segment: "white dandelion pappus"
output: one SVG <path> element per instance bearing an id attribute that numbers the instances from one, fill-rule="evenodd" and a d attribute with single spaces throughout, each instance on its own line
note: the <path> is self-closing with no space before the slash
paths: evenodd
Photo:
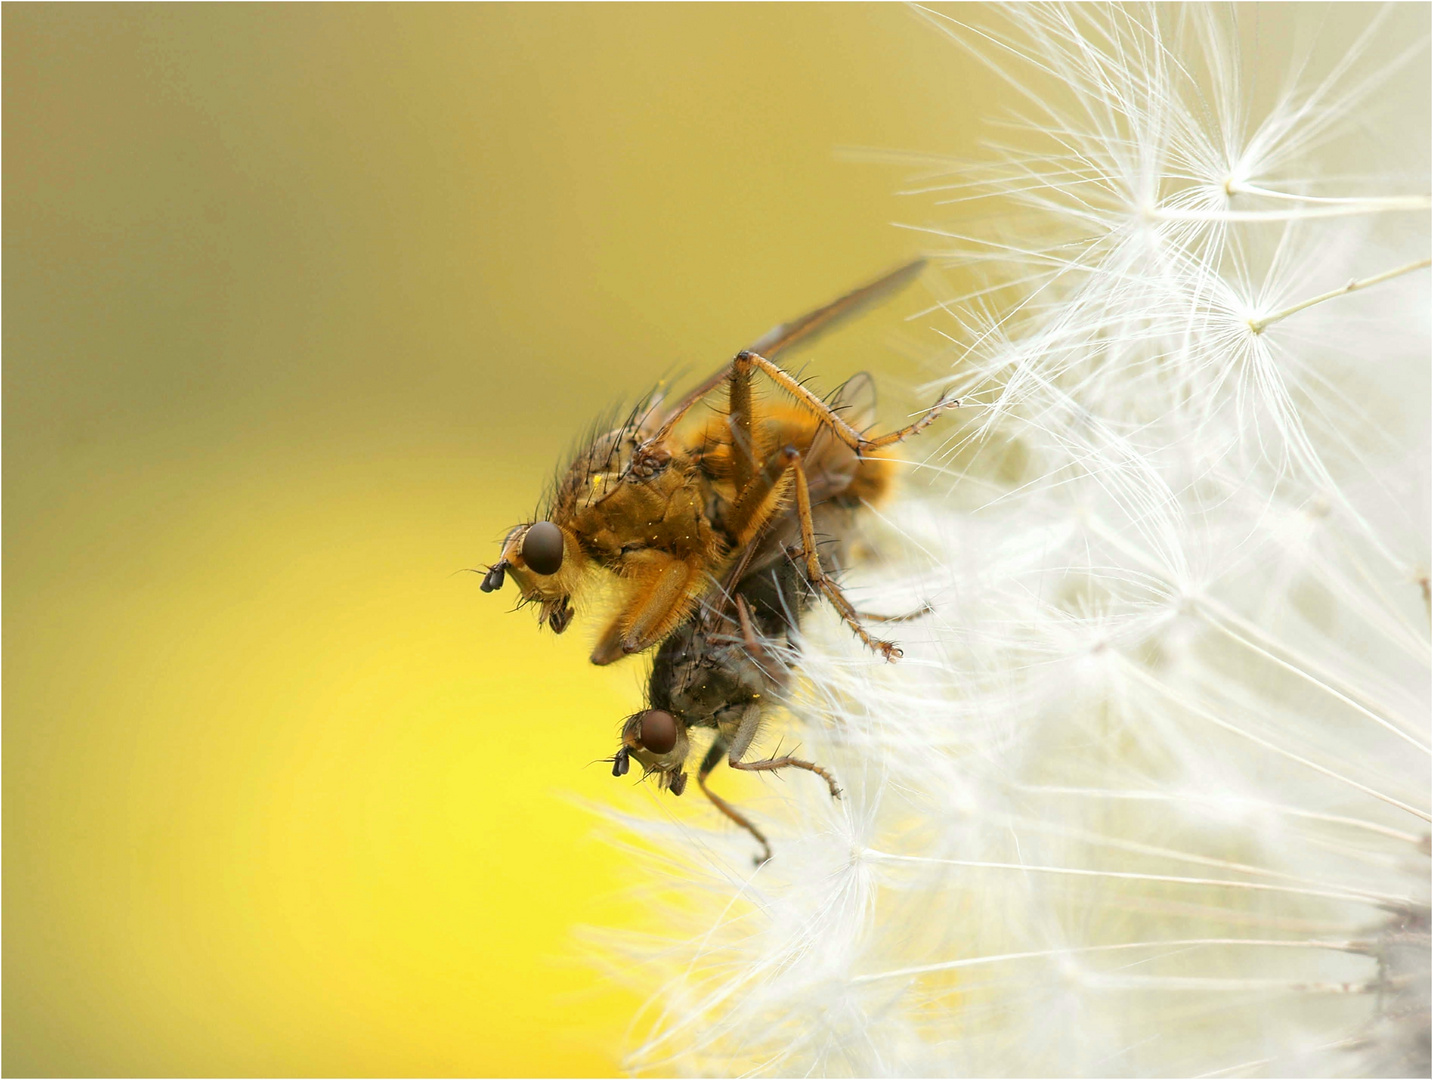
<path id="1" fill-rule="evenodd" d="M 739 1075 L 1427 1075 L 1429 1067 L 1429 382 L 1428 9 L 1036 6 L 992 12 L 977 26 L 965 8 L 921 12 L 963 49 L 1002 73 L 1020 104 L 1008 144 L 913 187 L 943 220 L 919 230 L 949 265 L 979 279 L 922 317 L 949 343 L 939 385 L 973 406 L 884 517 L 883 558 L 848 575 L 849 588 L 893 610 L 929 599 L 934 615 L 902 627 L 906 658 L 891 668 L 873 661 L 819 607 L 805 617 L 788 733 L 839 776 L 847 797 L 834 804 L 817 785 L 771 785 L 756 812 L 772 824 L 778 858 L 753 871 L 747 836 L 726 828 L 630 820 L 651 885 L 673 922 L 661 938 L 600 937 L 610 970 L 650 995 L 631 1032 L 634 1072 Z M 1291 33 L 1294 44 L 1271 86 L 1267 47 Z"/>

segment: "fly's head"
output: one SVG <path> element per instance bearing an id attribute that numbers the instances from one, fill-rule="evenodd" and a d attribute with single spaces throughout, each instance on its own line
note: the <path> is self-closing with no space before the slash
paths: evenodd
<path id="1" fill-rule="evenodd" d="M 634 758 L 642 767 L 646 776 L 656 775 L 660 786 L 680 796 L 685 788 L 687 779 L 684 767 L 690 749 L 686 724 L 670 712 L 660 709 L 646 709 L 627 719 L 622 730 L 622 746 L 613 759 L 613 775 L 621 777 L 627 773 Z"/>
<path id="2" fill-rule="evenodd" d="M 572 530 L 552 521 L 540 521 L 518 526 L 511 530 L 504 542 L 499 560 L 486 571 L 481 587 L 485 593 L 501 589 L 510 574 L 521 595 L 522 602 L 539 604 L 539 621 L 546 624 L 556 633 L 562 633 L 570 623 L 573 613 L 571 597 L 582 576 L 585 556 Z"/>

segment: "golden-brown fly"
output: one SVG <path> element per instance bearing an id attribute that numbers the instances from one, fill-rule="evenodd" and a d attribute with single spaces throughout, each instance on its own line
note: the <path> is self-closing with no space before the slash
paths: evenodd
<path id="1" fill-rule="evenodd" d="M 768 333 L 668 409 L 656 395 L 616 428 L 590 441 L 560 478 L 539 520 L 513 527 L 483 581 L 483 591 L 499 589 L 510 572 L 525 602 L 539 605 L 540 619 L 559 634 L 567 628 L 587 586 L 605 574 L 618 588 L 617 612 L 601 635 L 590 659 L 603 665 L 658 644 L 683 625 L 703 596 L 725 580 L 731 588 L 751 570 L 755 551 L 789 535 L 787 551 L 799 561 L 811 588 L 825 596 L 866 644 L 892 661 L 902 654 L 892 642 L 875 639 L 822 564 L 812 508 L 829 503 L 852 509 L 879 499 L 891 486 L 894 465 L 888 448 L 919 431 L 957 402 L 942 400 L 909 426 L 871 437 L 844 415 L 841 404 L 825 402 L 771 359 L 914 278 L 924 263 L 917 260 Z M 695 407 L 724 390 L 725 408 L 701 422 L 688 420 Z M 786 400 L 762 401 L 752 390 L 757 377 L 769 382 Z"/>

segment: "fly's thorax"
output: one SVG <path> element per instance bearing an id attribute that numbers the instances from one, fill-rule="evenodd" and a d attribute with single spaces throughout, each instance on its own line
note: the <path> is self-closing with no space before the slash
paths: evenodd
<path id="1" fill-rule="evenodd" d="M 553 500 L 555 513 L 572 515 L 618 493 L 623 487 L 648 485 L 674 467 L 679 471 L 691 467 L 690 457 L 682 447 L 669 440 L 654 441 L 641 422 L 635 421 L 596 437 L 576 455 L 559 480 Z"/>
<path id="2" fill-rule="evenodd" d="M 625 472 L 635 447 L 635 431 L 628 426 L 610 431 L 595 438 L 575 455 L 571 463 L 559 479 L 553 501 L 553 510 L 559 514 L 571 514 L 577 507 L 592 499 L 595 486 L 603 491 L 610 481 L 602 478 L 618 478 Z"/>
<path id="3" fill-rule="evenodd" d="M 602 498 L 574 510 L 571 527 L 591 557 L 607 568 L 623 574 L 634 569 L 633 559 L 640 559 L 643 552 L 655 551 L 706 566 L 718 557 L 722 547 L 707 514 L 708 495 L 703 480 L 686 469 L 674 468 L 645 481 L 624 480 Z"/>

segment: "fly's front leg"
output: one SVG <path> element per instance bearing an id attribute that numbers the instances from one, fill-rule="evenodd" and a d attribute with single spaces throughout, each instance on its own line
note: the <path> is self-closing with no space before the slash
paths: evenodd
<path id="1" fill-rule="evenodd" d="M 958 400 L 941 400 L 913 424 L 874 438 L 867 438 L 845 420 L 823 400 L 805 387 L 782 368 L 759 354 L 751 351 L 738 353 L 733 362 L 733 374 L 759 369 L 778 386 L 811 412 L 817 419 L 829 427 L 836 436 L 859 456 L 864 456 L 899 442 L 923 430 L 943 412 L 960 404 Z"/>
<path id="2" fill-rule="evenodd" d="M 727 761 L 731 768 L 746 771 L 764 772 L 790 768 L 797 768 L 814 773 L 826 781 L 832 798 L 840 798 L 841 791 L 832 773 L 819 765 L 787 755 L 754 762 L 741 761 L 755 736 L 760 721 L 760 706 L 754 702 L 745 710 L 736 735 L 731 743 Z"/>
<path id="3" fill-rule="evenodd" d="M 758 866 L 771 859 L 771 848 L 766 838 L 755 826 L 752 822 L 709 788 L 706 783 L 707 777 L 721 760 L 727 749 L 725 743 L 719 738 L 711 747 L 705 757 L 698 772 L 698 783 L 701 790 L 720 812 L 749 833 L 761 845 L 762 853 L 755 861 Z"/>
<path id="4" fill-rule="evenodd" d="M 622 610 L 601 637 L 591 657 L 592 664 L 608 665 L 626 655 L 644 650 L 670 633 L 687 614 L 701 580 L 693 561 L 679 559 L 653 549 L 631 556 L 632 563 L 637 567 L 635 588 Z"/>
<path id="5" fill-rule="evenodd" d="M 904 654 L 893 642 L 876 639 L 869 634 L 861 623 L 859 614 L 846 598 L 837 585 L 823 571 L 816 548 L 809 490 L 803 468 L 798 461 L 794 466 L 798 518 L 802 540 L 803 555 L 809 582 L 830 600 L 842 617 L 868 647 L 880 653 L 888 662 L 898 659 Z"/>

